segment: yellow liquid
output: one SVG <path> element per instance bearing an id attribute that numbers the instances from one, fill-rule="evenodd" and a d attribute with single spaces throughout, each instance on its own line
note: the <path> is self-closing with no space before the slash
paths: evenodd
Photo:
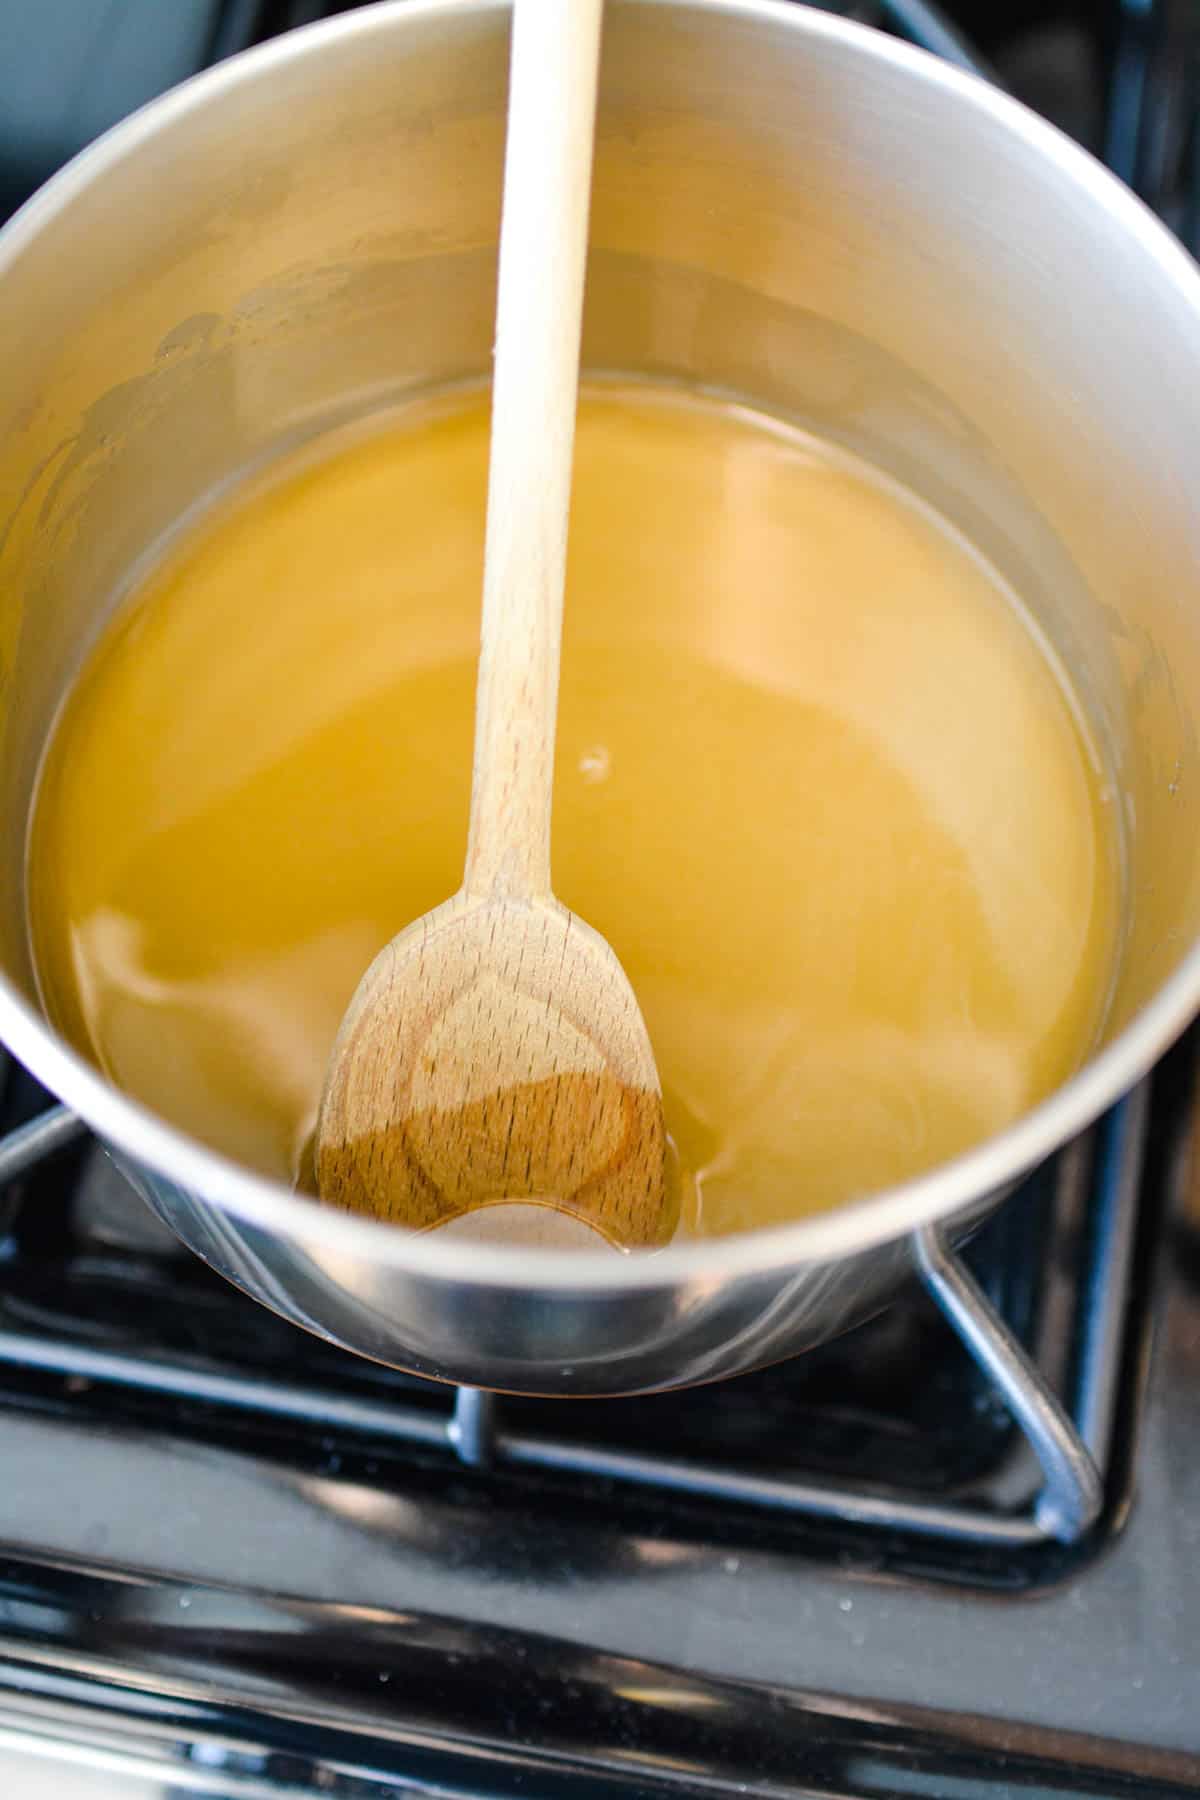
<path id="1" fill-rule="evenodd" d="M 613 943 L 639 995 L 657 1056 L 683 1181 L 683 1233 L 726 1234 L 826 1209 L 928 1168 L 1010 1122 L 1070 1074 L 1095 1039 L 1111 979 L 1118 905 L 1114 828 L 1074 705 L 993 573 L 915 500 L 843 454 L 732 406 L 638 388 L 588 389 L 579 415 L 554 827 L 554 890 Z M 46 761 L 31 839 L 28 900 L 35 957 L 51 1019 L 116 1082 L 186 1131 L 273 1177 L 296 1179 L 336 1027 L 360 975 L 384 941 L 457 888 L 465 848 L 486 477 L 487 413 L 479 394 L 415 405 L 373 436 L 342 440 L 216 515 L 157 571 L 104 635 L 64 709 Z"/>

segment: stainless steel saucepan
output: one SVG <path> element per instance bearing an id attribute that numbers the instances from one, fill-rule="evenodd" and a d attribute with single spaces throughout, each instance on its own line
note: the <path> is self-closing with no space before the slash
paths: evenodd
<path id="1" fill-rule="evenodd" d="M 948 1252 L 1025 1173 L 1131 1087 L 1200 1005 L 1200 274 L 1159 225 L 1086 154 L 992 88 L 881 35 L 778 0 L 611 0 L 606 23 L 585 348 L 589 367 L 662 374 L 737 392 L 801 419 L 908 478 L 981 546 L 1029 603 L 1076 679 L 1110 754 L 1128 838 L 1124 956 L 1107 1040 L 1079 1075 L 1009 1131 L 919 1181 L 787 1227 L 640 1256 L 499 1249 L 399 1231 L 323 1209 L 191 1142 L 116 1090 L 56 1036 L 39 1009 L 27 940 L 23 856 L 33 785 L 56 706 L 129 575 L 191 506 L 276 451 L 411 389 L 488 370 L 510 22 L 502 0 L 407 0 L 354 13 L 234 59 L 155 103 L 84 153 L 0 235 L 0 1032 L 18 1056 L 106 1141 L 153 1207 L 213 1267 L 288 1318 L 364 1355 L 475 1386 L 579 1394 L 645 1391 L 727 1375 L 810 1346 L 880 1306 L 917 1263 L 946 1296 L 959 1278 Z"/>

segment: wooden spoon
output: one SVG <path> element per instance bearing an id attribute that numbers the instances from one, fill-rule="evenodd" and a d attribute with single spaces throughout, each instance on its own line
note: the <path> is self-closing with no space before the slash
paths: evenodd
<path id="1" fill-rule="evenodd" d="M 500 258 L 484 586 L 471 811 L 464 880 L 460 893 L 401 932 L 376 958 L 361 981 L 335 1041 L 317 1124 L 315 1167 L 320 1195 L 331 1203 L 425 1228 L 493 1203 L 534 1200 L 576 1215 L 621 1248 L 662 1243 L 674 1228 L 677 1206 L 668 1189 L 660 1086 L 649 1038 L 630 984 L 608 942 L 554 899 L 550 883 L 550 823 L 563 598 L 602 0 L 515 0 Z"/>

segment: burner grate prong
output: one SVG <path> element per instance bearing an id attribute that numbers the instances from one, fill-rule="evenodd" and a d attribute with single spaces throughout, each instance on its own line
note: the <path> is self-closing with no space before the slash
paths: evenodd
<path id="1" fill-rule="evenodd" d="M 496 1395 L 488 1391 L 467 1387 L 457 1389 L 454 1410 L 446 1429 L 448 1441 L 463 1463 L 473 1467 L 488 1467 L 494 1461 L 497 1444 L 497 1418 Z"/>
<path id="2" fill-rule="evenodd" d="M 914 1248 L 922 1280 L 965 1345 L 1000 1390 L 1007 1405 L 1030 1442 L 1045 1477 L 1045 1485 L 1033 1508 L 1037 1523 L 1047 1535 L 1067 1544 L 1078 1540 L 1094 1524 L 1102 1509 L 1103 1489 L 1097 1466 L 1070 1418 L 1020 1344 L 988 1301 L 965 1265 L 950 1251 L 937 1227 L 925 1226 L 914 1234 Z"/>
<path id="3" fill-rule="evenodd" d="M 23 1176 L 45 1159 L 86 1136 L 88 1129 L 85 1122 L 64 1105 L 56 1105 L 33 1120 L 14 1129 L 0 1139 L 0 1189 Z"/>

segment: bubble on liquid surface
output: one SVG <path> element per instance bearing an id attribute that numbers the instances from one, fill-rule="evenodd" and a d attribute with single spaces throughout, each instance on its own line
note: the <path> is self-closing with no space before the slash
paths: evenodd
<path id="1" fill-rule="evenodd" d="M 595 785 L 605 781 L 609 776 L 611 764 L 610 752 L 606 746 L 594 745 L 585 750 L 579 760 L 578 769 L 585 782 Z"/>

